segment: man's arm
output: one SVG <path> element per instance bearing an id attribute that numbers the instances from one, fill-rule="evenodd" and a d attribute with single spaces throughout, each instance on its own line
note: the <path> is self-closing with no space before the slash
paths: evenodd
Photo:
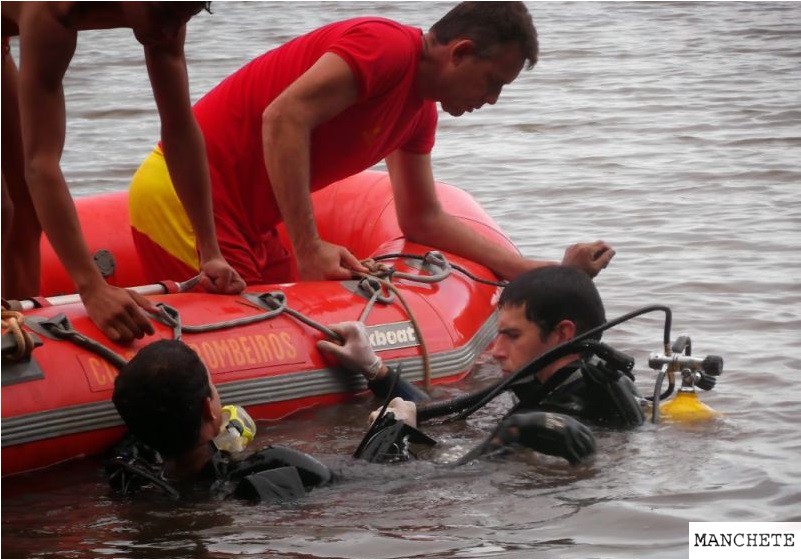
<path id="1" fill-rule="evenodd" d="M 294 247 L 301 279 L 348 279 L 353 269 L 363 272 L 367 271 L 346 248 L 323 241 L 320 237 L 314 219 L 310 194 L 310 165 L 311 133 L 314 128 L 338 115 L 356 102 L 358 93 L 357 82 L 350 68 L 342 58 L 332 53 L 326 53 L 306 72 L 292 84 L 265 109 L 262 119 L 262 134 L 265 165 L 279 209 Z"/>
<path id="2" fill-rule="evenodd" d="M 124 343 L 154 332 L 152 326 L 139 308 L 155 311 L 155 307 L 141 296 L 107 284 L 94 265 L 83 237 L 74 204 L 60 167 L 66 128 L 66 115 L 62 80 L 75 50 L 78 32 L 64 26 L 53 14 L 48 3 L 27 4 L 19 20 L 20 38 L 20 119 L 25 160 L 25 175 L 38 218 L 56 253 L 75 283 L 90 317 L 110 339 Z"/>
<path id="3" fill-rule="evenodd" d="M 209 291 L 227 293 L 239 293 L 244 289 L 245 283 L 237 272 L 227 263 L 219 248 L 213 216 L 210 177 L 204 142 L 201 131 L 192 112 L 184 50 L 185 26 L 174 40 L 154 46 L 145 45 L 145 58 L 152 87 L 161 122 L 161 135 L 164 154 L 173 184 L 195 232 L 204 286 Z"/>
<path id="4" fill-rule="evenodd" d="M 386 161 L 394 193 L 399 224 L 408 239 L 465 257 L 489 268 L 504 279 L 512 279 L 528 270 L 557 263 L 552 261 L 527 259 L 512 251 L 495 243 L 476 232 L 460 220 L 443 211 L 436 195 L 435 184 L 429 155 L 415 154 L 399 150 L 388 156 Z M 612 259 L 614 252 L 606 243 L 599 241 L 595 243 L 572 245 L 566 252 L 562 264 L 579 267 L 593 277 Z"/>
<path id="5" fill-rule="evenodd" d="M 547 261 L 530 261 L 504 247 L 498 245 L 474 231 L 458 219 L 443 211 L 436 195 L 435 184 L 429 155 L 415 154 L 399 150 L 388 156 L 386 161 L 394 193 L 399 224 L 408 239 L 454 253 L 479 263 L 491 269 L 501 277 L 511 279 L 528 269 L 556 263 Z"/>

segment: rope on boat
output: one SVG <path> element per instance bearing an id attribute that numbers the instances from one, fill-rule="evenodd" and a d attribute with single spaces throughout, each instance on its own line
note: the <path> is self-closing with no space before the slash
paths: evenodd
<path id="1" fill-rule="evenodd" d="M 365 322 L 375 303 L 392 304 L 396 297 L 405 311 L 420 343 L 424 374 L 424 388 L 430 391 L 431 375 L 430 356 L 419 324 L 410 306 L 399 289 L 390 281 L 395 278 L 422 283 L 436 283 L 444 280 L 456 269 L 476 282 L 503 287 L 506 283 L 478 278 L 462 267 L 452 264 L 439 251 L 431 251 L 422 256 L 401 253 L 381 255 L 361 262 L 370 272 L 360 274 L 359 287 L 370 297 L 358 320 Z M 281 290 L 259 294 L 243 294 L 244 298 L 266 312 L 236 319 L 207 324 L 191 325 L 183 324 L 178 310 L 163 303 L 158 303 L 159 313 L 151 316 L 157 321 L 173 329 L 173 339 L 181 340 L 183 333 L 204 333 L 252 324 L 271 319 L 284 313 L 321 332 L 330 339 L 341 342 L 341 337 L 329 328 L 287 305 L 286 295 Z M 67 324 L 50 332 L 62 339 L 67 339 L 105 358 L 118 368 L 127 362 L 107 347 L 76 332 L 64 317 Z M 391 258 L 403 258 L 416 259 L 439 269 L 436 273 L 421 275 L 398 272 L 395 268 L 379 262 Z M 6 314 L 9 313 L 9 330 L 29 340 L 31 336 L 19 327 L 24 318 L 20 312 L 3 310 L 3 329 L 6 330 Z M 34 347 L 31 339 L 29 348 L 23 357 L 29 356 Z M 17 347 L 22 346 L 18 340 Z"/>
<path id="2" fill-rule="evenodd" d="M 23 360 L 29 358 L 35 346 L 35 342 L 29 332 L 25 331 L 21 327 L 24 322 L 24 316 L 21 312 L 3 309 L 2 312 L 2 334 L 11 333 L 16 341 L 16 349 L 9 355 L 5 357 L 14 362 Z"/>
<path id="3" fill-rule="evenodd" d="M 461 266 L 446 261 L 449 267 L 458 271 L 470 279 L 478 283 L 500 287 L 505 287 L 509 282 L 505 280 L 489 280 L 481 278 L 475 275 L 467 269 Z M 373 260 L 378 261 L 388 259 L 404 258 L 413 259 L 423 259 L 430 254 L 437 254 L 444 259 L 445 257 L 436 251 L 431 251 L 424 256 L 408 253 L 392 253 L 374 257 Z M 397 277 L 404 277 L 407 279 L 417 280 L 420 276 L 408 274 L 403 274 Z M 401 274 L 396 272 L 396 275 Z"/>
<path id="4" fill-rule="evenodd" d="M 359 288 L 369 296 L 368 301 L 359 318 L 360 322 L 365 322 L 375 303 L 392 304 L 396 297 L 406 313 L 420 343 L 423 365 L 423 378 L 425 391 L 431 390 L 431 371 L 430 356 L 419 324 L 412 309 L 401 292 L 392 282 L 393 277 L 421 283 L 437 283 L 447 278 L 454 268 L 439 251 L 431 251 L 423 255 L 385 255 L 361 261 L 370 272 L 360 274 Z M 161 323 L 173 328 L 175 339 L 180 340 L 183 333 L 203 333 L 250 324 L 273 318 L 279 314 L 286 313 L 301 322 L 321 332 L 330 339 L 342 343 L 341 337 L 326 326 L 287 305 L 285 294 L 279 290 L 258 295 L 246 294 L 242 296 L 257 306 L 266 309 L 267 313 L 226 321 L 201 325 L 182 325 L 178 310 L 161 303 L 157 304 L 161 312 L 154 317 Z M 399 272 L 393 268 L 377 261 L 396 256 L 419 259 L 438 268 L 438 272 L 428 275 L 418 275 Z M 470 274 L 466 270 L 460 269 L 464 274 Z M 489 283 L 488 279 L 482 282 Z"/>
<path id="5" fill-rule="evenodd" d="M 178 310 L 163 303 L 159 303 L 156 305 L 160 310 L 159 314 L 153 316 L 159 322 L 173 328 L 175 340 L 181 340 L 183 333 L 204 333 L 237 327 L 256 323 L 273 318 L 281 314 L 285 313 L 310 326 L 322 332 L 331 339 L 342 341 L 338 334 L 318 322 L 287 306 L 286 301 L 286 296 L 281 290 L 259 294 L 245 294 L 241 296 L 259 308 L 266 309 L 265 313 L 214 323 L 195 325 L 186 325 L 182 324 Z"/>
<path id="6" fill-rule="evenodd" d="M 362 274 L 364 279 L 373 278 L 382 286 L 388 289 L 390 293 L 396 295 L 412 324 L 416 336 L 420 343 L 423 366 L 423 381 L 426 392 L 430 391 L 431 385 L 431 371 L 430 356 L 418 322 L 412 310 L 402 294 L 391 281 L 394 276 L 409 280 L 427 283 L 442 281 L 450 275 L 451 271 L 450 265 L 441 253 L 433 251 L 425 254 L 424 261 L 436 260 L 438 264 L 443 264 L 441 274 L 428 276 L 417 276 L 401 273 L 373 259 L 367 259 L 361 262 L 369 270 L 369 274 Z M 377 290 L 360 316 L 359 320 L 365 323 L 367 315 L 373 307 L 374 303 L 381 291 Z"/>
<path id="7" fill-rule="evenodd" d="M 51 336 L 61 340 L 67 340 L 77 345 L 102 357 L 117 368 L 123 367 L 127 362 L 124 358 L 103 344 L 76 331 L 65 314 L 59 314 L 51 318 L 38 322 L 38 327 L 45 331 Z"/>
<path id="8" fill-rule="evenodd" d="M 392 304 L 396 297 L 406 313 L 420 343 L 423 365 L 423 378 L 425 391 L 431 390 L 431 371 L 430 356 L 419 324 L 412 309 L 401 292 L 391 281 L 393 277 L 424 283 L 434 283 L 442 281 L 451 274 L 452 267 L 442 253 L 431 251 L 422 257 L 416 255 L 412 256 L 439 268 L 440 272 L 426 276 L 416 275 L 398 272 L 393 268 L 378 262 L 374 259 L 367 259 L 361 262 L 370 271 L 360 275 L 359 288 L 369 294 L 369 299 L 359 318 L 360 322 L 365 322 L 375 303 Z M 161 313 L 155 317 L 161 323 L 173 328 L 174 338 L 180 340 L 183 333 L 203 333 L 250 324 L 273 318 L 282 313 L 286 313 L 301 322 L 321 332 L 330 339 L 341 342 L 340 336 L 324 325 L 288 306 L 284 292 L 276 291 L 259 295 L 245 294 L 244 297 L 261 308 L 267 309 L 267 313 L 221 322 L 202 325 L 183 325 L 177 310 L 160 302 Z"/>
<path id="9" fill-rule="evenodd" d="M 161 310 L 154 317 L 157 321 L 174 329 L 174 339 L 181 340 L 183 333 L 204 333 L 232 328 L 256 323 L 273 318 L 288 310 L 286 306 L 286 295 L 280 291 L 263 293 L 257 298 L 264 299 L 268 297 L 273 301 L 277 301 L 276 305 L 268 307 L 253 300 L 246 294 L 246 298 L 261 308 L 268 308 L 267 312 L 255 315 L 220 322 L 196 325 L 187 325 L 182 323 L 178 310 L 163 303 L 155 305 Z"/>

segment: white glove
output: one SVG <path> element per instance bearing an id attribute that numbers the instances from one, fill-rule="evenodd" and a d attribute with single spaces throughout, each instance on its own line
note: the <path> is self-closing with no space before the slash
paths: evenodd
<path id="1" fill-rule="evenodd" d="M 395 397 L 390 403 L 387 408 L 387 413 L 392 411 L 397 421 L 402 421 L 412 427 L 416 428 L 417 422 L 417 413 L 416 404 L 411 401 L 407 401 L 399 397 Z M 368 425 L 372 425 L 377 418 L 381 408 L 379 408 L 369 414 L 368 421 Z"/>
<path id="2" fill-rule="evenodd" d="M 343 366 L 352 371 L 358 371 L 365 375 L 368 381 L 374 380 L 382 368 L 383 362 L 375 353 L 370 344 L 366 330 L 362 322 L 353 321 L 329 325 L 330 329 L 340 335 L 344 341 L 343 346 L 327 340 L 318 341 L 317 346 L 320 351 L 326 354 L 335 356 Z"/>

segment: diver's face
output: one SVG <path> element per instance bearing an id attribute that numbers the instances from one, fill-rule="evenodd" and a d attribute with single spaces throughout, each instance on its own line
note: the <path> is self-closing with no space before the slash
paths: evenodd
<path id="1" fill-rule="evenodd" d="M 481 108 L 486 104 L 494 105 L 498 100 L 503 87 L 516 79 L 523 67 L 523 59 L 520 49 L 516 44 L 498 45 L 492 48 L 488 56 L 476 56 L 472 40 L 461 40 L 452 45 L 448 63 L 443 71 L 441 83 L 442 88 L 438 96 L 442 109 L 453 116 L 458 116 Z"/>
<path id="2" fill-rule="evenodd" d="M 498 326 L 498 332 L 492 352 L 493 357 L 498 361 L 504 374 L 514 372 L 559 343 L 558 337 L 554 331 L 546 336 L 544 341 L 541 336 L 542 330 L 538 325 L 528 320 L 525 315 L 525 305 L 506 306 L 499 309 Z"/>

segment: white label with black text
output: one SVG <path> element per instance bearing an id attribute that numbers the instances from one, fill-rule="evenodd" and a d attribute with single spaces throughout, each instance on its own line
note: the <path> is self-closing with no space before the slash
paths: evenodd
<path id="1" fill-rule="evenodd" d="M 385 350 L 416 346 L 420 345 L 411 322 L 402 322 L 368 326 L 366 328 L 369 338 L 370 343 L 374 351 L 381 351 Z"/>

